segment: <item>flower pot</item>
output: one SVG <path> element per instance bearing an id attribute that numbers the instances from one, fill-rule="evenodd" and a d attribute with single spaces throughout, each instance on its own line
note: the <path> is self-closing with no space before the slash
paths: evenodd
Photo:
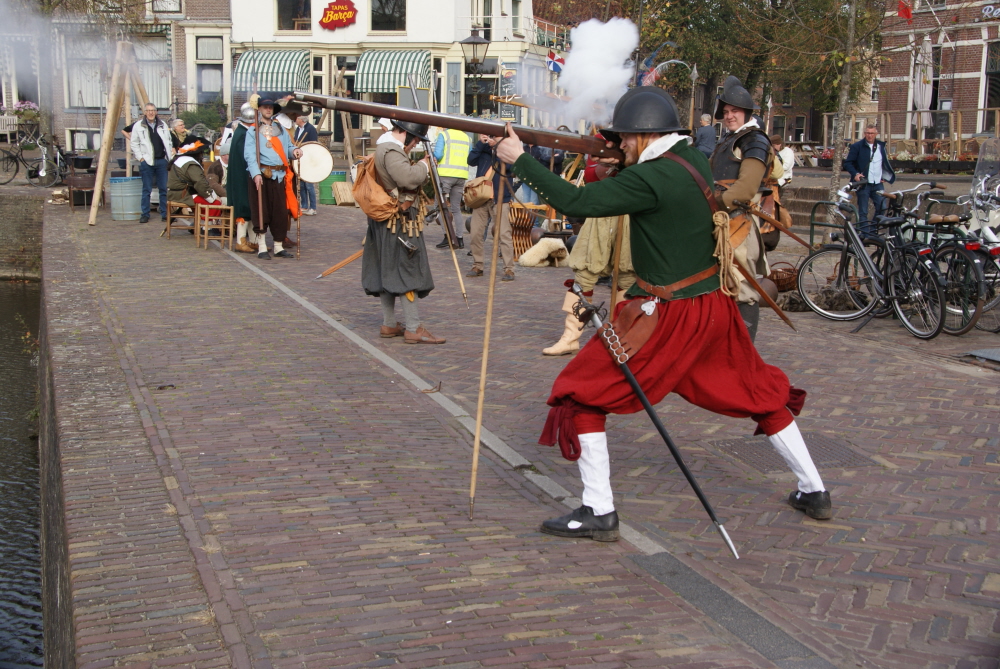
<path id="1" fill-rule="evenodd" d="M 73 166 L 75 170 L 80 170 L 85 171 L 91 168 L 94 158 L 91 156 L 74 156 L 72 160 L 73 160 Z"/>

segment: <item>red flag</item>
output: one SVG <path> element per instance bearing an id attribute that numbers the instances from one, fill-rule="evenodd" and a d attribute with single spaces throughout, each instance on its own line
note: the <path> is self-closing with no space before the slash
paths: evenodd
<path id="1" fill-rule="evenodd" d="M 899 0 L 898 3 L 897 16 L 908 20 L 912 20 L 912 9 L 910 4 L 905 0 Z"/>

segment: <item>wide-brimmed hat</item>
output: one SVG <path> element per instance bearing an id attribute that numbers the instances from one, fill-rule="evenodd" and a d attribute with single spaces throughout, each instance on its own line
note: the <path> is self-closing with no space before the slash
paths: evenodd
<path id="1" fill-rule="evenodd" d="M 204 137 L 191 136 L 189 135 L 181 146 L 177 150 L 178 155 L 192 155 L 206 150 L 209 146 L 209 142 Z"/>
<path id="2" fill-rule="evenodd" d="M 260 100 L 257 105 L 258 109 L 264 106 L 272 106 L 275 115 L 280 112 L 283 107 L 270 98 L 266 98 Z"/>

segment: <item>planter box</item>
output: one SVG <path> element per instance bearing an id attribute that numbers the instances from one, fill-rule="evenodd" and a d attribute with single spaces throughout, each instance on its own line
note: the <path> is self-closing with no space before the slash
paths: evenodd
<path id="1" fill-rule="evenodd" d="M 832 168 L 833 159 L 829 159 L 819 158 L 817 161 L 819 167 L 824 168 Z"/>
<path id="2" fill-rule="evenodd" d="M 904 170 L 911 171 L 915 169 L 915 163 L 911 160 L 906 161 L 892 161 L 892 167 L 897 171 L 902 171 Z"/>
<path id="3" fill-rule="evenodd" d="M 976 161 L 951 161 L 949 164 L 949 170 L 957 172 L 971 172 L 975 171 Z"/>
<path id="4" fill-rule="evenodd" d="M 917 168 L 923 170 L 928 170 L 932 172 L 942 171 L 948 169 L 949 163 L 944 161 L 920 161 L 916 163 Z"/>

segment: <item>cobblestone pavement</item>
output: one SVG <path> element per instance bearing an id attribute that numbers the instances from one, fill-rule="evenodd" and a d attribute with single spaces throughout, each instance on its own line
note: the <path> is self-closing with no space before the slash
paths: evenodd
<path id="1" fill-rule="evenodd" d="M 563 268 L 518 269 L 516 282 L 498 283 L 484 425 L 529 462 L 517 469 L 484 449 L 474 522 L 466 518 L 471 435 L 443 402 L 475 415 L 487 279 L 466 279 L 471 308 L 465 309 L 449 254 L 429 248 L 437 288 L 420 306 L 423 322 L 446 346 L 410 346 L 377 337 L 380 309 L 359 287 L 360 262 L 318 282 L 312 277 L 359 248 L 365 223 L 356 209 L 327 207 L 304 222 L 302 259 L 269 261 L 194 248 L 193 238 L 158 239 L 159 226 L 109 221 L 87 230 L 85 214 L 49 207 L 47 238 L 63 229 L 75 243 L 60 253 L 80 256 L 150 448 L 108 468 L 157 465 L 162 475 L 147 485 L 146 515 L 122 510 L 121 533 L 142 533 L 153 502 L 164 502 L 167 534 L 180 528 L 189 555 L 171 562 L 181 581 L 199 580 L 206 604 L 169 612 L 217 631 L 211 639 L 186 640 L 163 603 L 143 599 L 125 579 L 98 585 L 74 572 L 76 610 L 89 612 L 87 637 L 78 637 L 79 666 L 194 666 L 214 666 L 196 654 L 223 647 L 234 667 L 408 666 L 935 667 L 997 667 L 1000 639 L 997 505 L 1000 444 L 997 372 L 961 362 L 964 351 L 996 345 L 996 335 L 981 333 L 920 343 L 889 321 L 874 321 L 859 335 L 808 314 L 793 314 L 798 334 L 765 313 L 757 340 L 761 354 L 811 393 L 800 423 L 811 441 L 832 440 L 820 466 L 835 502 L 835 518 L 826 524 L 807 520 L 782 503 L 794 481 L 768 448 L 741 441 L 754 426 L 667 399 L 658 409 L 742 554 L 733 560 L 643 415 L 608 417 L 618 513 L 639 535 L 614 545 L 549 538 L 536 531 L 539 520 L 565 512 L 535 471 L 576 496 L 580 490 L 575 466 L 538 444 L 550 382 L 568 360 L 539 355 L 560 333 Z M 127 549 L 70 519 L 72 569 L 109 569 Z M 433 386 L 442 383 L 438 403 L 302 306 L 302 299 Z M 459 251 L 463 273 L 471 260 Z"/>

